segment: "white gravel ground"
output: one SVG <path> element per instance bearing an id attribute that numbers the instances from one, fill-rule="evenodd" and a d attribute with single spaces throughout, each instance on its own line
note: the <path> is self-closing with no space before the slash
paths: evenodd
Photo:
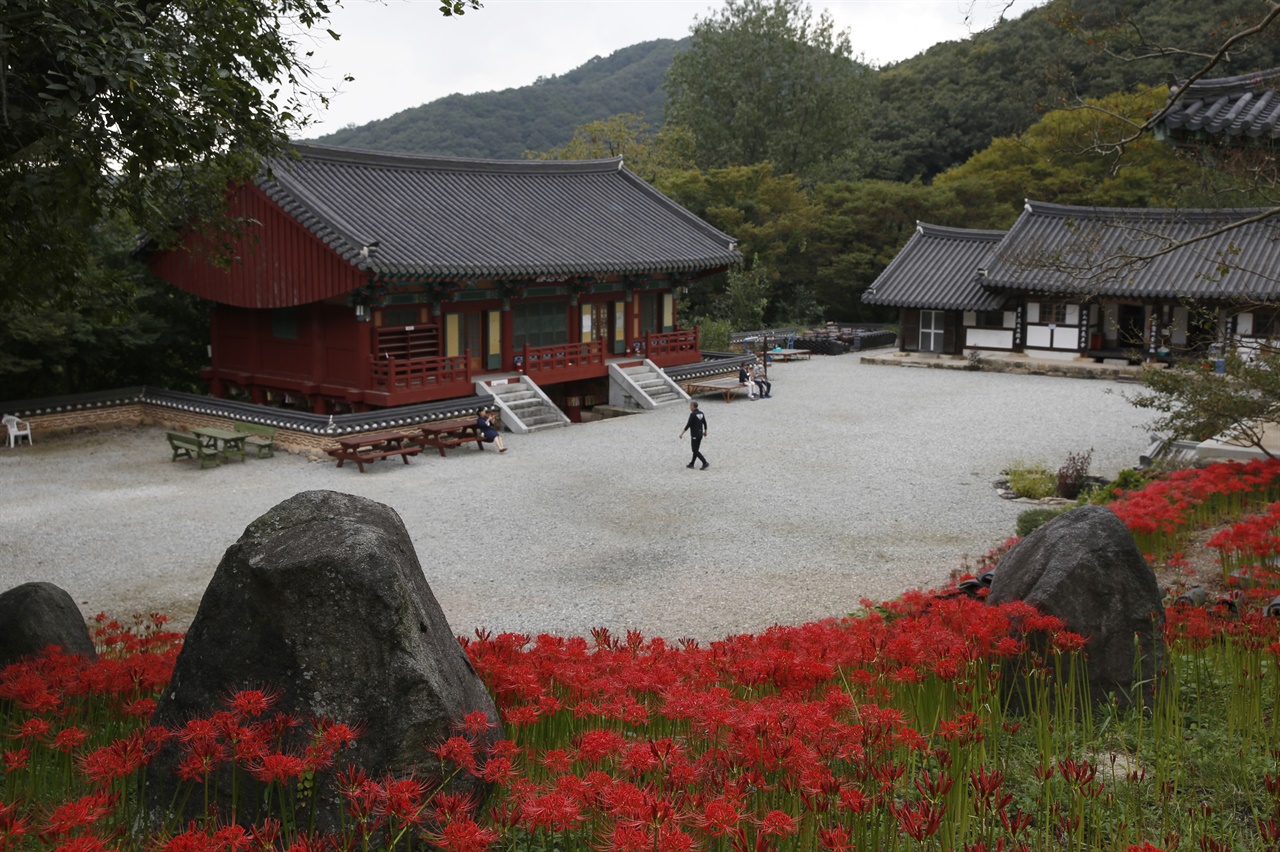
<path id="1" fill-rule="evenodd" d="M 285 454 L 200 471 L 192 462 L 173 463 L 161 429 L 146 428 L 57 437 L 0 453 L 0 589 L 40 579 L 66 588 L 88 614 L 162 611 L 186 626 L 223 552 L 253 519 L 300 490 L 329 489 L 362 495 L 394 507 L 411 533 L 427 578 L 454 629 L 586 634 L 593 626 L 704 640 L 848 613 L 865 597 L 882 601 L 910 588 L 939 586 L 966 555 L 979 555 L 1012 534 L 1021 504 L 998 499 L 991 484 L 1011 461 L 1040 461 L 1056 469 L 1068 453 L 1093 448 L 1093 473 L 1109 476 L 1134 464 L 1147 444 L 1146 415 L 1124 399 L 1135 387 L 1105 381 L 864 365 L 853 354 L 771 366 L 775 397 L 754 402 L 702 397 L 710 434 L 703 444 L 710 470 L 687 470 L 689 439 L 677 440 L 688 411 L 682 406 L 524 436 L 509 435 L 506 455 L 471 448 L 375 464 L 365 474 Z"/>

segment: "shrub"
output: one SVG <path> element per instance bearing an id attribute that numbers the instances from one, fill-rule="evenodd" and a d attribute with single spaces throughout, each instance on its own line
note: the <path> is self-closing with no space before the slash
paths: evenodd
<path id="1" fill-rule="evenodd" d="M 1067 499 L 1076 499 L 1087 480 L 1092 454 L 1092 448 L 1083 453 L 1069 453 L 1057 473 L 1057 496 Z"/>
<path id="2" fill-rule="evenodd" d="M 699 328 L 699 348 L 704 351 L 719 352 L 729 352 L 731 345 L 732 325 L 726 320 L 700 318 L 694 322 Z"/>
<path id="3" fill-rule="evenodd" d="M 1129 468 L 1122 470 L 1118 473 L 1115 480 L 1089 493 L 1089 501 L 1103 506 L 1115 499 L 1116 490 L 1127 491 L 1134 491 L 1139 489 L 1154 478 L 1153 472 Z"/>
<path id="4" fill-rule="evenodd" d="M 1066 511 L 1072 507 L 1047 507 L 1029 509 L 1020 513 L 1017 518 L 1016 525 L 1016 536 L 1025 537 L 1039 527 Z"/>
<path id="5" fill-rule="evenodd" d="M 1009 487 L 1017 496 L 1029 499 L 1041 499 L 1055 495 L 1057 488 L 1056 477 L 1043 465 L 1014 464 L 1007 469 L 1006 474 Z"/>

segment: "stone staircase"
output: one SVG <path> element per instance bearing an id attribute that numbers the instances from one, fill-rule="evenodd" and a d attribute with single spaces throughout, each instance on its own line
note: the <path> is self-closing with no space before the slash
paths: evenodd
<path id="1" fill-rule="evenodd" d="M 571 425 L 568 417 L 554 405 L 528 377 L 522 377 L 501 385 L 483 385 L 483 392 L 490 393 L 501 412 L 503 425 L 513 433 L 521 434 Z"/>
<path id="2" fill-rule="evenodd" d="M 621 407 L 651 409 L 674 403 L 687 401 L 688 397 L 670 377 L 650 361 L 645 361 L 624 366 L 610 365 L 610 404 Z"/>

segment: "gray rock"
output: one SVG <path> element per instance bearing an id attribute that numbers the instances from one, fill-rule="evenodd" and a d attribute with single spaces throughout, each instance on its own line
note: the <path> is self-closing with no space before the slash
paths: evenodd
<path id="1" fill-rule="evenodd" d="M 1090 695 L 1095 704 L 1113 694 L 1122 707 L 1141 699 L 1135 692 L 1135 635 L 1141 650 L 1141 682 L 1144 686 L 1142 701 L 1150 697 L 1155 674 L 1164 668 L 1162 596 L 1155 577 L 1126 527 L 1111 510 L 1097 506 L 1085 506 L 1066 512 L 1034 531 L 1004 556 L 995 572 L 987 602 L 992 605 L 1021 600 L 1061 620 L 1069 630 L 1086 637 Z"/>
<path id="2" fill-rule="evenodd" d="M 24 657 L 39 654 L 49 645 L 60 646 L 66 653 L 79 655 L 90 660 L 97 660 L 97 655 L 83 615 L 69 594 L 55 584 L 44 582 L 30 582 L 11 588 L 0 595 L 0 669 Z"/>
<path id="3" fill-rule="evenodd" d="M 202 599 L 178 659 L 171 685 L 158 704 L 152 724 L 174 727 L 226 708 L 227 696 L 244 689 L 266 689 L 279 696 L 274 709 L 304 720 L 291 737 L 296 754 L 310 738 L 308 720 L 319 717 L 351 725 L 360 732 L 356 745 L 343 753 L 343 762 L 358 765 L 375 779 L 385 775 L 437 779 L 441 768 L 429 749 L 456 734 L 465 715 L 481 710 L 491 722 L 481 746 L 502 737 L 496 707 L 453 634 L 423 574 L 405 527 L 393 509 L 367 499 L 328 491 L 310 491 L 284 501 L 250 524 L 239 541 L 227 550 Z M 181 783 L 174 773 L 183 757 L 181 744 L 171 743 L 158 755 L 147 774 L 145 799 L 151 824 L 163 818 Z M 341 805 L 331 770 L 316 775 L 316 828 L 333 830 Z M 258 821 L 262 787 L 248 784 L 241 773 L 236 818 L 246 824 Z M 225 768 L 216 777 L 215 803 L 229 814 L 231 775 Z M 197 787 L 186 813 L 167 815 L 185 820 L 201 814 L 203 794 Z M 482 796 L 481 785 L 460 772 L 452 787 Z"/>

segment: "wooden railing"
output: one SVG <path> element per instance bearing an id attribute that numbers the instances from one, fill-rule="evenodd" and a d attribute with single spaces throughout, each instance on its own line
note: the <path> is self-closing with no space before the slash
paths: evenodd
<path id="1" fill-rule="evenodd" d="M 416 358 L 412 359 L 371 358 L 370 371 L 372 388 L 389 391 L 406 390 L 418 388 L 447 387 L 464 388 L 472 384 L 468 352 L 460 356 Z"/>
<path id="2" fill-rule="evenodd" d="M 664 356 L 682 353 L 697 353 L 699 349 L 699 335 L 697 327 L 693 329 L 679 330 L 668 332 L 646 332 L 642 341 L 636 341 L 643 348 L 638 353 L 652 360 L 659 361 L 663 360 Z"/>
<path id="3" fill-rule="evenodd" d="M 556 372 L 586 372 L 583 368 L 597 367 L 603 369 L 605 364 L 604 340 L 593 340 L 579 343 L 565 344 L 537 347 L 524 346 L 517 358 L 517 367 L 526 374 L 535 376 Z"/>

